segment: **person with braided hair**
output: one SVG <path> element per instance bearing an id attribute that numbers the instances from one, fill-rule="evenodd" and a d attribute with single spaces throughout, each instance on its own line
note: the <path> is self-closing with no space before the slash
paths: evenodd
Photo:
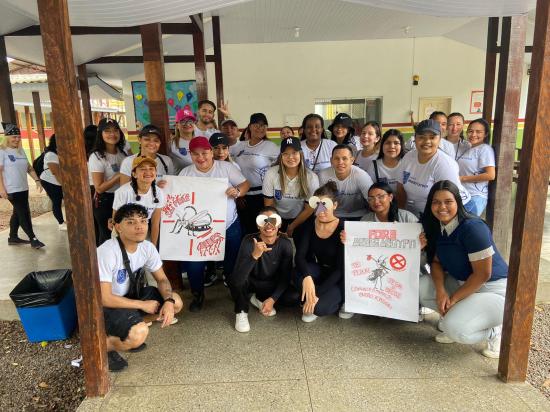
<path id="1" fill-rule="evenodd" d="M 156 185 L 156 172 L 157 164 L 155 160 L 149 157 L 143 156 L 136 156 L 132 163 L 132 174 L 131 181 L 123 185 L 115 192 L 115 196 L 113 204 L 113 216 L 120 207 L 129 203 L 136 203 L 144 206 L 147 210 L 151 233 L 151 241 L 154 245 L 158 245 L 160 226 L 161 210 L 165 203 L 164 191 Z"/>

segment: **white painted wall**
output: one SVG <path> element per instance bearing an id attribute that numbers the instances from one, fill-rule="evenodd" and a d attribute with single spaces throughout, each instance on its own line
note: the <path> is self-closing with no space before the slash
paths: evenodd
<path id="1" fill-rule="evenodd" d="M 462 112 L 468 120 L 478 116 L 469 114 L 470 90 L 483 89 L 485 57 L 485 51 L 442 37 L 430 38 L 350 41 L 340 42 L 240 44 L 223 45 L 222 49 L 225 95 L 233 115 L 240 126 L 245 127 L 252 112 L 265 112 L 272 128 L 283 126 L 286 116 L 296 116 L 300 119 L 314 110 L 314 100 L 318 98 L 334 98 L 383 96 L 383 123 L 399 123 L 408 122 L 408 113 L 412 108 L 417 118 L 419 97 L 452 97 L 452 110 Z M 167 64 L 166 69 L 166 80 L 185 80 L 194 78 L 194 64 Z M 143 74 L 122 80 L 130 130 L 134 124 L 133 106 L 130 81 L 135 80 L 144 80 Z M 214 63 L 208 63 L 209 97 L 215 101 Z M 520 117 L 524 118 L 528 76 L 524 78 Z M 420 75 L 420 85 L 412 86 L 412 74 Z"/>

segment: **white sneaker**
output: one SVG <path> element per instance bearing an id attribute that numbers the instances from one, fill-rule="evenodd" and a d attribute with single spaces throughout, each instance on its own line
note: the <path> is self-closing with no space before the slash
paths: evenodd
<path id="1" fill-rule="evenodd" d="M 67 226 L 65 222 L 61 224 L 59 224 L 59 230 L 62 231 L 67 231 Z"/>
<path id="2" fill-rule="evenodd" d="M 236 315 L 235 328 L 237 331 L 242 333 L 251 331 L 250 330 L 250 326 L 248 320 L 248 315 L 246 312 L 242 311 Z"/>
<path id="3" fill-rule="evenodd" d="M 258 300 L 255 294 L 253 294 L 250 299 L 250 303 L 260 311 L 261 311 L 263 304 L 264 303 Z M 269 314 L 267 316 L 271 317 L 276 315 L 277 311 L 273 308 Z"/>
<path id="4" fill-rule="evenodd" d="M 500 355 L 501 337 L 502 329 L 502 325 L 492 328 L 491 335 L 487 341 L 487 348 L 483 349 L 482 354 L 486 357 L 494 359 L 498 359 Z"/>
<path id="5" fill-rule="evenodd" d="M 347 312 L 344 310 L 344 306 L 343 305 L 340 309 L 338 314 L 339 318 L 344 319 L 349 319 L 353 317 L 355 313 Z"/>
<path id="6" fill-rule="evenodd" d="M 314 321 L 319 317 L 313 314 L 303 314 L 302 317 L 302 321 L 306 323 L 310 323 Z"/>
<path id="7" fill-rule="evenodd" d="M 440 317 L 440 318 L 437 325 L 437 329 L 442 332 L 443 332 L 442 326 L 443 318 L 444 317 Z"/>
<path id="8" fill-rule="evenodd" d="M 456 343 L 454 341 L 444 333 L 441 333 L 435 336 L 435 341 L 439 343 L 446 344 Z"/>
<path id="9" fill-rule="evenodd" d="M 435 311 L 429 308 L 425 307 L 421 307 L 420 312 L 422 315 L 426 315 L 430 314 L 435 313 Z"/>

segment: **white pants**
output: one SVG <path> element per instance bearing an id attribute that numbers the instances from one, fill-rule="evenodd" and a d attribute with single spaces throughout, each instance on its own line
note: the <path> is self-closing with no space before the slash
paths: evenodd
<path id="1" fill-rule="evenodd" d="M 443 318 L 440 326 L 442 331 L 446 333 L 448 337 L 457 342 L 465 344 L 473 344 L 485 341 L 489 338 L 492 328 L 502 324 L 503 318 L 507 278 L 495 281 L 486 282 L 479 290 L 454 305 Z M 431 276 L 421 276 L 419 287 L 421 305 L 438 311 L 435 287 Z M 450 296 L 464 283 L 446 274 L 444 287 Z"/>

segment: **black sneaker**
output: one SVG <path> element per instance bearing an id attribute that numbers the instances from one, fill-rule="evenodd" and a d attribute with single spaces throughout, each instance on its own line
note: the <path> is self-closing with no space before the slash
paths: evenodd
<path id="1" fill-rule="evenodd" d="M 224 287 L 229 288 L 229 285 L 227 279 L 227 275 L 226 277 L 225 273 L 221 276 L 223 276 L 223 283 Z"/>
<path id="2" fill-rule="evenodd" d="M 217 275 L 215 271 L 215 270 L 211 271 L 207 271 L 205 274 L 204 279 L 204 287 L 206 288 L 211 286 L 215 284 L 217 280 Z"/>
<path id="3" fill-rule="evenodd" d="M 112 372 L 117 372 L 122 370 L 126 368 L 128 365 L 127 361 L 123 358 L 122 358 L 118 352 L 114 351 L 109 351 L 108 354 L 108 362 L 109 370 Z"/>
<path id="4" fill-rule="evenodd" d="M 200 312 L 202 309 L 204 301 L 204 292 L 193 292 L 193 299 L 189 306 L 189 311 L 192 312 Z"/>
<path id="5" fill-rule="evenodd" d="M 35 249 L 39 249 L 45 246 L 45 245 L 36 238 L 35 238 L 30 241 L 30 243 L 31 247 Z"/>
<path id="6" fill-rule="evenodd" d="M 15 245 L 30 244 L 31 242 L 30 240 L 26 240 L 16 237 L 14 238 L 8 238 L 8 245 Z"/>

